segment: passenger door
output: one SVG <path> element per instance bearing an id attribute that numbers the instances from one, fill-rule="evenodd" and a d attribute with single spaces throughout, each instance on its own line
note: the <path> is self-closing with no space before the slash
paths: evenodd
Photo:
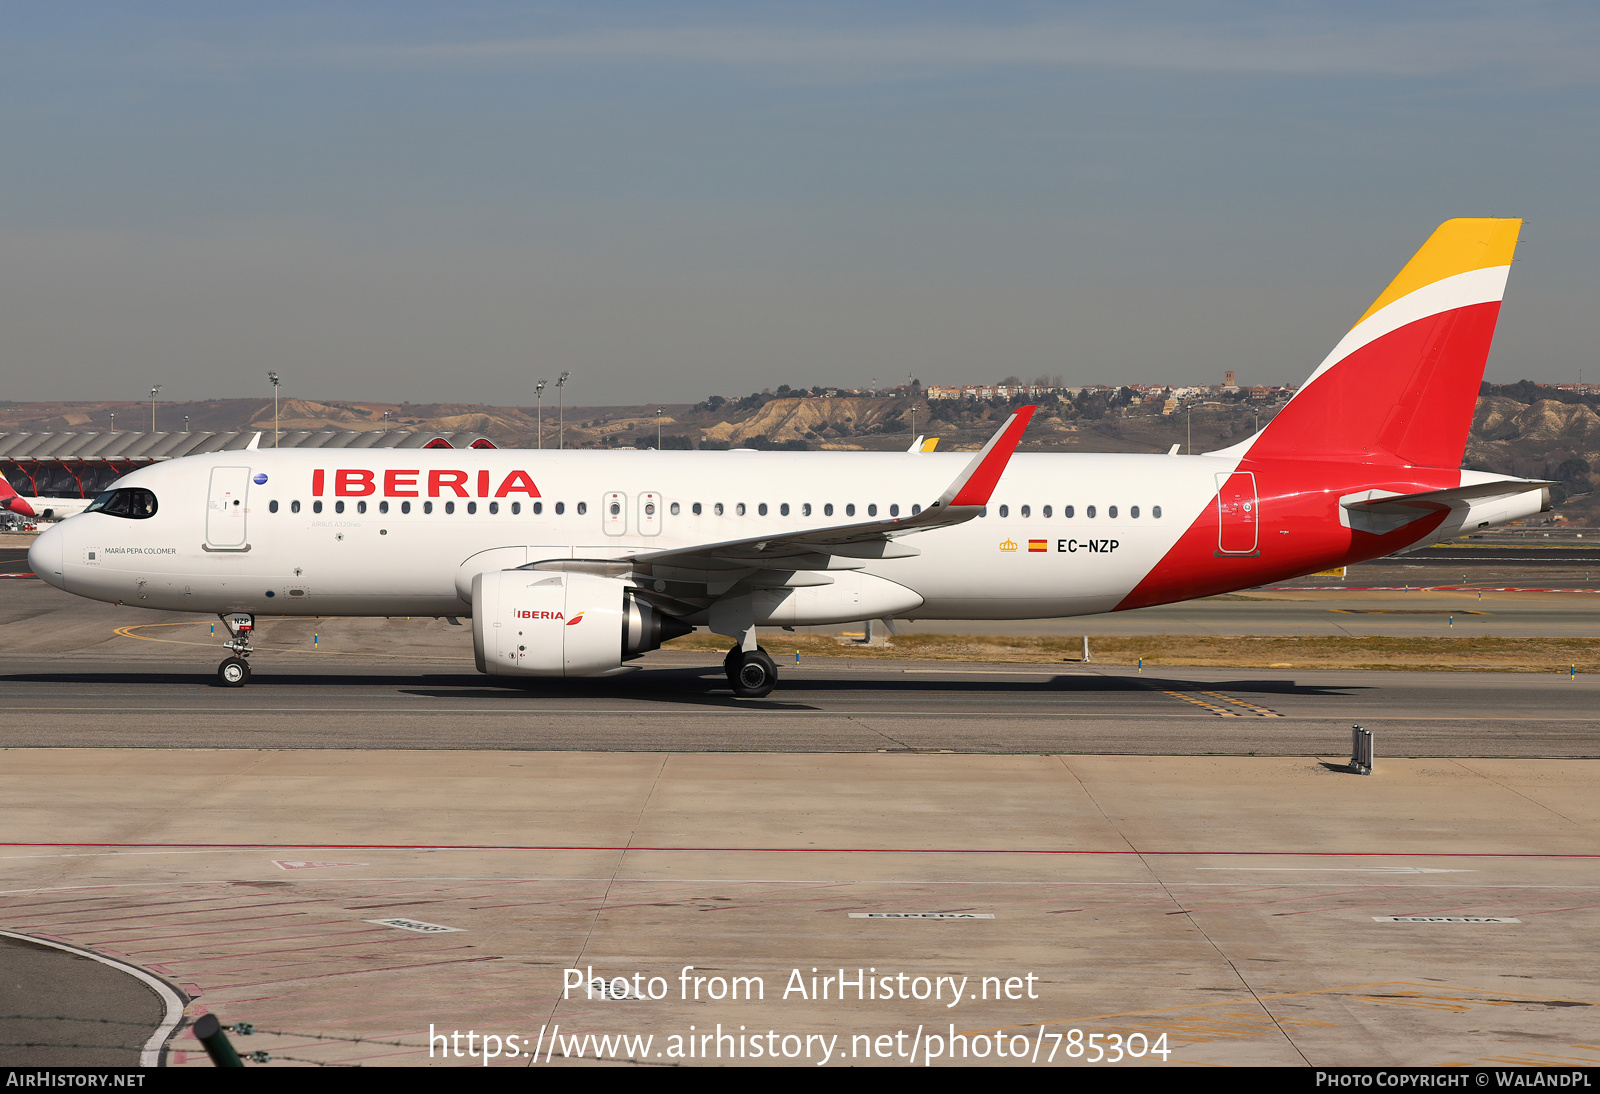
<path id="1" fill-rule="evenodd" d="M 250 478 L 250 467 L 217 467 L 211 471 L 206 521 L 206 545 L 214 549 L 239 549 L 246 546 L 247 496 Z"/>

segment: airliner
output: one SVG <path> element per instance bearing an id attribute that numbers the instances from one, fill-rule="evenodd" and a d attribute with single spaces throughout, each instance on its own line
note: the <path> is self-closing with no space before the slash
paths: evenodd
<path id="1" fill-rule="evenodd" d="M 6 479 L 0 476 L 0 509 L 4 509 L 22 516 L 57 520 L 76 515 L 82 512 L 92 503 L 92 499 L 60 497 L 31 497 L 19 495 Z"/>
<path id="2" fill-rule="evenodd" d="M 479 671 L 499 677 L 592 677 L 627 672 L 639 656 L 699 626 L 732 640 L 724 665 L 734 695 L 759 698 L 774 690 L 777 666 L 758 641 L 757 628 L 884 620 L 1025 619 L 1104 613 L 1210 596 L 1385 556 L 1548 510 L 1549 482 L 1460 469 L 1521 220 L 1460 218 L 1441 225 L 1267 426 L 1236 445 L 1204 454 L 1018 454 L 1034 407 L 1020 407 L 977 453 L 261 449 L 191 456 L 126 474 L 76 518 L 44 531 L 28 553 L 35 573 L 66 592 L 107 602 L 219 615 L 231 633 L 218 681 L 240 687 L 250 678 L 251 634 L 258 616 L 470 616 Z"/>

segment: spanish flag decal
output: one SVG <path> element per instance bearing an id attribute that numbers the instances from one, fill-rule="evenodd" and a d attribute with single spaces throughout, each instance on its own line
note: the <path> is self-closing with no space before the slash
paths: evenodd
<path id="1" fill-rule="evenodd" d="M 1035 552 L 1044 552 L 1048 550 L 1048 541 L 1041 539 L 1030 539 L 1028 542 L 1028 549 L 1030 553 Z"/>

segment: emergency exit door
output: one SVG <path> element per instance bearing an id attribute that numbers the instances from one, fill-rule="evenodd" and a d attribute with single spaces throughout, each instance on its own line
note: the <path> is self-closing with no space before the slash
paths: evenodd
<path id="1" fill-rule="evenodd" d="M 246 467 L 217 467 L 211 471 L 206 522 L 206 545 L 215 549 L 238 549 L 246 546 L 246 530 L 248 509 L 247 494 L 250 478 L 250 469 Z"/>
<path id="2" fill-rule="evenodd" d="M 1236 472 L 1230 475 L 1217 475 L 1218 486 L 1217 505 L 1219 524 L 1218 555 L 1252 555 L 1258 551 L 1259 504 L 1253 472 Z"/>

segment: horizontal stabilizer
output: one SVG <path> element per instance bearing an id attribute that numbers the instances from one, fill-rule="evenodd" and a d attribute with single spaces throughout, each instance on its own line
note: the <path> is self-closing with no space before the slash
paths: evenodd
<path id="1" fill-rule="evenodd" d="M 1359 495 L 1340 500 L 1346 510 L 1362 510 L 1370 513 L 1397 514 L 1413 511 L 1434 511 L 1492 497 L 1507 496 L 1556 485 L 1553 480 L 1497 479 L 1484 482 L 1445 489 L 1405 495 L 1386 495 L 1361 499 Z"/>
<path id="2" fill-rule="evenodd" d="M 1549 481 L 1506 478 L 1489 478 L 1452 488 L 1408 494 L 1395 494 L 1375 489 L 1341 497 L 1341 522 L 1354 531 L 1377 535 L 1386 535 L 1421 519 L 1441 513 L 1466 511 L 1452 525 L 1448 517 L 1444 535 L 1460 530 L 1469 512 L 1498 524 L 1511 518 L 1506 511 L 1515 510 L 1515 516 L 1526 516 L 1549 509 Z M 1416 542 L 1413 547 L 1426 546 L 1433 539 Z M 1536 492 L 1537 498 L 1525 497 Z"/>

